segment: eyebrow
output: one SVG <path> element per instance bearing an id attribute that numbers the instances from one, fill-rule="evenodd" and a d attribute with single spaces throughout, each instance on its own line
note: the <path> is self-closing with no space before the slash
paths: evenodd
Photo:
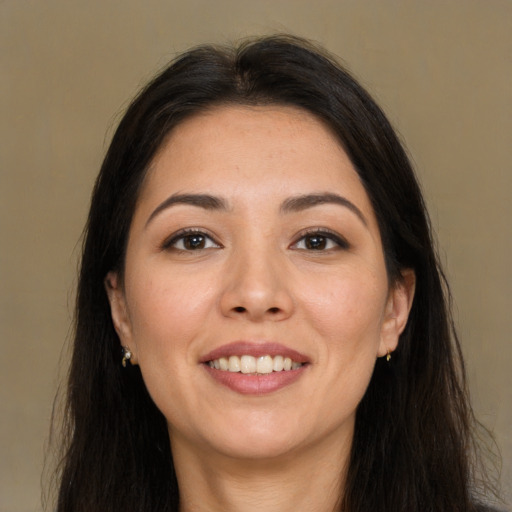
<path id="1" fill-rule="evenodd" d="M 205 209 L 206 210 L 228 210 L 228 204 L 224 199 L 206 194 L 176 194 L 172 195 L 157 206 L 153 211 L 146 222 L 146 226 L 159 214 L 163 211 L 175 205 L 180 204 L 190 205 Z"/>
<path id="2" fill-rule="evenodd" d="M 326 204 L 336 204 L 347 208 L 355 214 L 362 222 L 365 226 L 369 226 L 366 218 L 362 212 L 356 205 L 346 198 L 337 194 L 331 193 L 320 193 L 318 194 L 310 194 L 297 196 L 286 199 L 282 204 L 280 208 L 281 213 L 286 213 L 299 212 L 315 206 Z M 146 226 L 159 214 L 163 211 L 175 205 L 179 204 L 192 205 L 207 210 L 216 210 L 229 211 L 229 206 L 225 199 L 207 194 L 174 194 L 159 204 L 151 214 L 146 222 Z"/>
<path id="3" fill-rule="evenodd" d="M 368 221 L 360 209 L 356 205 L 346 198 L 337 194 L 331 193 L 321 193 L 317 194 L 310 194 L 293 197 L 285 200 L 280 208 L 282 213 L 298 212 L 315 206 L 327 204 L 336 204 L 347 208 L 355 214 L 362 222 L 368 228 Z"/>

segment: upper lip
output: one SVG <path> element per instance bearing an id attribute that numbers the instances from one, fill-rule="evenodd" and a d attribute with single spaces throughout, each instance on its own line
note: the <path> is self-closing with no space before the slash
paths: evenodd
<path id="1" fill-rule="evenodd" d="M 228 358 L 233 355 L 239 356 L 246 355 L 250 355 L 254 357 L 259 357 L 267 355 L 272 356 L 280 355 L 284 357 L 288 357 L 296 362 L 302 363 L 306 363 L 310 362 L 309 358 L 305 355 L 295 350 L 278 343 L 272 342 L 260 342 L 236 341 L 221 346 L 211 351 L 200 358 L 199 362 L 203 363 L 224 357 Z"/>

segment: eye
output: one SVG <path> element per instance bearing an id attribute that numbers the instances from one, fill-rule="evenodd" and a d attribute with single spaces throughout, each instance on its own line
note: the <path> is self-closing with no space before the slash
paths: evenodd
<path id="1" fill-rule="evenodd" d="M 322 230 L 320 231 L 315 231 L 304 234 L 292 246 L 293 249 L 312 251 L 326 251 L 340 249 L 348 249 L 349 245 L 347 241 L 337 234 L 329 231 Z"/>
<path id="2" fill-rule="evenodd" d="M 164 249 L 173 249 L 181 251 L 195 251 L 213 248 L 220 248 L 221 246 L 213 240 L 210 236 L 203 232 L 198 230 L 185 230 L 174 235 L 162 245 Z"/>

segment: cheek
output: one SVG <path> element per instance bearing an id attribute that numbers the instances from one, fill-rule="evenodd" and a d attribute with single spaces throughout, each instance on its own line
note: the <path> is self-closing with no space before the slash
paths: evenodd
<path id="1" fill-rule="evenodd" d="M 324 279 L 318 279 L 310 288 L 310 292 L 304 298 L 310 321 L 314 323 L 316 330 L 327 339 L 339 341 L 342 348 L 359 345 L 363 341 L 378 340 L 383 316 L 387 293 L 387 285 L 377 276 L 371 273 L 358 272 L 354 271 L 339 275 L 329 276 Z"/>
<path id="2" fill-rule="evenodd" d="M 183 411 L 188 408 L 193 409 L 198 397 L 188 389 L 191 377 L 197 367 L 197 347 L 202 339 L 206 317 L 215 308 L 211 289 L 206 288 L 200 289 L 198 281 L 170 276 L 164 271 L 152 275 L 148 273 L 132 274 L 133 280 L 127 294 L 134 342 L 141 372 L 148 391 L 157 406 L 171 424 L 179 424 L 182 420 Z"/>
<path id="3" fill-rule="evenodd" d="M 196 338 L 204 322 L 205 318 L 214 307 L 215 301 L 211 287 L 201 287 L 197 281 L 159 273 L 157 278 L 153 278 L 150 273 L 135 278 L 131 291 L 127 290 L 128 302 L 134 339 L 138 352 L 140 362 L 143 366 L 145 359 L 156 357 L 163 359 L 173 358 L 177 353 L 185 351 Z"/>

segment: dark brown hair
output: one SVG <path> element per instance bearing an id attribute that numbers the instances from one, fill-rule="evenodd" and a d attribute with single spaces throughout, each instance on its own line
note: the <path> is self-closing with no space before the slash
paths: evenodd
<path id="1" fill-rule="evenodd" d="M 165 419 L 150 398 L 137 367 L 122 369 L 119 340 L 114 330 L 103 282 L 111 269 L 122 273 L 127 238 L 139 190 L 152 159 L 169 132 L 183 120 L 215 105 L 230 104 L 256 105 L 271 104 L 296 106 L 314 114 L 332 129 L 350 158 L 370 198 L 378 220 L 390 282 L 400 279 L 400 269 L 415 269 L 417 285 L 409 321 L 390 364 L 378 360 L 369 387 L 358 409 L 352 451 L 342 508 L 351 512 L 470 512 L 476 490 L 473 479 L 472 412 L 468 402 L 461 351 L 450 316 L 448 290 L 437 259 L 423 199 L 407 155 L 382 111 L 349 73 L 323 51 L 302 40 L 283 35 L 250 41 L 236 48 L 202 46 L 179 56 L 135 98 L 118 126 L 96 182 L 85 234 L 77 298 L 74 349 L 67 390 L 66 429 L 57 512 L 121 511 L 157 512 L 178 511 L 179 494 Z"/>

